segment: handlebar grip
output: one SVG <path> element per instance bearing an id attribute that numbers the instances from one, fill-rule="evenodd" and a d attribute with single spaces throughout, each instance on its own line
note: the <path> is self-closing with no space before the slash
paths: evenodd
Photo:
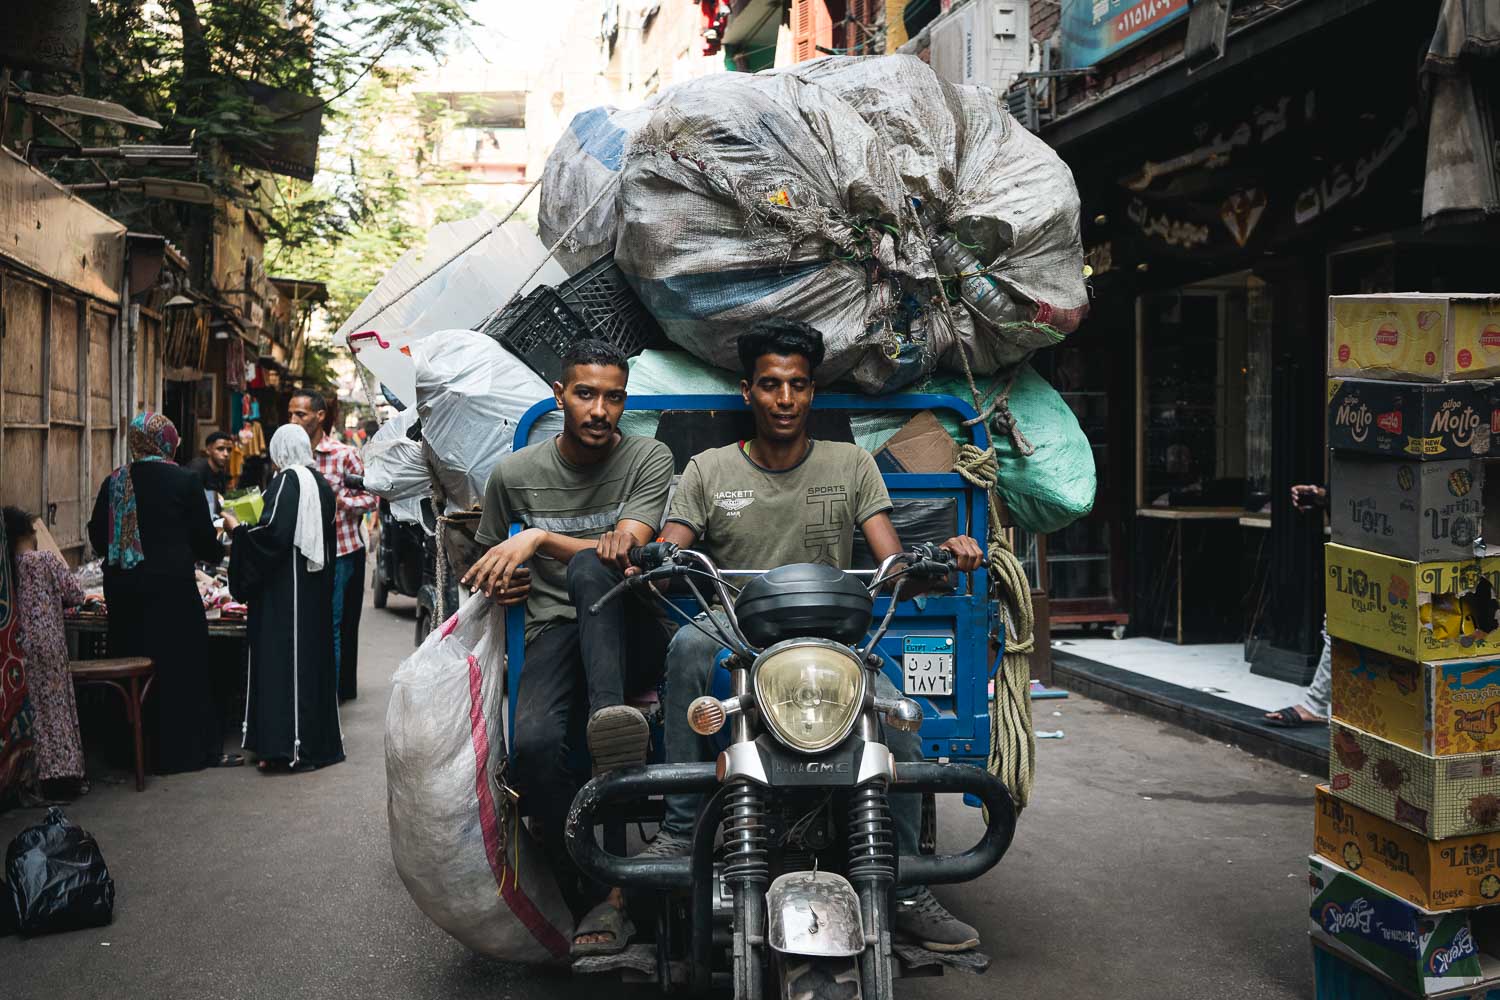
<path id="1" fill-rule="evenodd" d="M 663 541 L 656 541 L 641 546 L 633 547 L 628 554 L 629 561 L 633 566 L 645 570 L 655 569 L 674 556 L 678 550 L 677 544 Z"/>

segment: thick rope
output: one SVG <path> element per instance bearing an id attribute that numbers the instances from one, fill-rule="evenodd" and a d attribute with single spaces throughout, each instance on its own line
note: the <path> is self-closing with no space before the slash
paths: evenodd
<path id="1" fill-rule="evenodd" d="M 989 570 L 1001 600 L 1004 629 L 1004 651 L 995 674 L 990 678 L 994 690 L 990 702 L 990 752 L 987 770 L 1001 778 L 1021 809 L 1028 803 L 1035 777 L 1035 740 L 1029 688 L 1030 656 L 1035 647 L 1034 616 L 1030 585 L 1022 565 L 1001 528 L 999 506 L 994 493 L 998 467 L 993 448 L 982 450 L 972 444 L 963 444 L 953 470 L 970 483 L 985 490 L 988 501 L 990 528 L 988 543 Z"/>

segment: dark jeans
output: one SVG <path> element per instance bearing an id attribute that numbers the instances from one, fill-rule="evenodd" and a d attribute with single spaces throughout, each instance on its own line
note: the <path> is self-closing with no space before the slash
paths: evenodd
<path id="1" fill-rule="evenodd" d="M 334 655 L 339 701 L 357 698 L 358 637 L 365 585 L 366 549 L 360 548 L 350 553 L 336 558 L 334 566 L 333 624 L 334 630 Z"/>
<path id="2" fill-rule="evenodd" d="M 527 643 L 518 693 L 507 780 L 529 803 L 526 810 L 543 829 L 543 843 L 561 851 L 563 825 L 580 781 L 568 762 L 573 749 L 583 746 L 587 719 L 599 709 L 624 703 L 626 695 L 656 686 L 662 675 L 670 633 L 654 612 L 631 595 L 622 595 L 591 616 L 587 608 L 622 578 L 618 571 L 602 564 L 592 550 L 580 553 L 568 564 L 567 583 L 578 620 L 552 625 Z"/>

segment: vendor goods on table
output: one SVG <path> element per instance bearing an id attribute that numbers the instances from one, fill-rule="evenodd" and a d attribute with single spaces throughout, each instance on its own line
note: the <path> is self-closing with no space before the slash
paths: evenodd
<path id="1" fill-rule="evenodd" d="M 1436 841 L 1336 797 L 1326 784 L 1316 788 L 1315 852 L 1392 894 L 1433 912 L 1500 904 L 1500 832 L 1467 835 Z"/>
<path id="2" fill-rule="evenodd" d="M 1429 756 L 1353 728 L 1335 720 L 1330 721 L 1330 788 L 1338 798 L 1434 839 L 1500 831 L 1500 754 L 1477 753 L 1440 757 Z"/>
<path id="3" fill-rule="evenodd" d="M 1332 642 L 1331 698 L 1333 718 L 1345 724 L 1419 752 L 1440 757 L 1475 752 L 1500 752 L 1500 655 L 1425 663 L 1402 659 L 1335 638 Z"/>
<path id="4" fill-rule="evenodd" d="M 1387 892 L 1334 863 L 1315 855 L 1309 858 L 1311 897 L 1309 912 L 1310 934 L 1315 942 L 1340 957 L 1383 976 L 1402 989 L 1423 997 L 1500 980 L 1500 959 L 1495 958 L 1496 942 L 1490 910 L 1428 911 Z"/>
<path id="5" fill-rule="evenodd" d="M 1493 438 L 1500 433 L 1500 383 L 1489 381 L 1468 381 L 1436 384 L 1337 378 L 1328 380 L 1328 436 L 1331 449 L 1419 461 L 1483 458 L 1491 454 Z"/>
<path id="6" fill-rule="evenodd" d="M 1475 657 L 1500 651 L 1500 634 L 1495 633 L 1496 621 L 1495 595 L 1500 592 L 1500 556 L 1443 561 L 1417 562 L 1332 543 L 1325 546 L 1327 629 L 1330 635 L 1411 660 L 1440 660 Z"/>
<path id="7" fill-rule="evenodd" d="M 1500 538 L 1500 524 L 1487 525 L 1484 497 L 1488 461 L 1467 459 L 1423 463 L 1332 452 L 1329 477 L 1331 538 L 1334 542 L 1418 562 L 1468 559 L 1484 551 L 1483 538 Z M 1489 513 L 1489 518 L 1500 523 L 1500 509 Z"/>
<path id="8" fill-rule="evenodd" d="M 1492 293 L 1466 294 L 1397 293 L 1393 294 L 1335 296 L 1329 298 L 1329 375 L 1435 382 L 1500 377 L 1500 297 Z"/>

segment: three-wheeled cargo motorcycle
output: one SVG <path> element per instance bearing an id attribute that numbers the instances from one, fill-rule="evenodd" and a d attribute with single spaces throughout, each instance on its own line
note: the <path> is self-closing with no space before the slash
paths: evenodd
<path id="1" fill-rule="evenodd" d="M 627 890 L 632 916 L 645 933 L 618 954 L 576 959 L 574 974 L 612 973 L 671 992 L 728 994 L 737 1000 L 851 998 L 891 1000 L 900 977 L 984 971 L 990 960 L 980 952 L 941 954 L 891 937 L 890 900 L 896 886 L 967 882 L 980 877 L 1002 859 L 1014 834 L 1017 810 L 1004 784 L 983 768 L 989 749 L 988 688 L 1004 646 L 1000 617 L 983 568 L 955 581 L 951 559 L 936 543 L 960 533 L 986 539 L 988 507 L 983 493 L 955 474 L 885 473 L 895 525 L 908 549 L 875 566 L 861 540 L 849 571 L 812 563 L 778 567 L 717 567 L 706 554 L 654 542 L 630 553 L 640 572 L 625 579 L 608 600 L 632 587 L 664 603 L 686 623 L 713 602 L 723 608 L 728 627 L 714 633 L 724 646 L 711 695 L 693 702 L 688 719 L 696 733 L 717 738 L 723 750 L 715 762 L 655 763 L 608 772 L 586 783 L 574 800 L 566 828 L 567 848 L 585 876 Z M 734 396 L 630 396 L 626 409 L 659 413 L 655 434 L 672 449 L 679 474 L 693 453 L 747 436 L 749 412 Z M 815 399 L 811 428 L 814 438 L 856 440 L 855 431 L 931 409 L 970 419 L 973 409 L 954 397 L 913 394 L 885 399 L 822 394 Z M 659 819 L 663 794 L 703 794 L 690 857 L 626 857 L 626 824 Z M 958 794 L 985 811 L 979 842 L 958 854 L 937 853 L 937 794 Z M 891 796 L 922 796 L 923 830 L 918 854 L 899 855 L 891 823 Z M 514 707 L 525 660 L 522 607 L 507 613 L 508 703 Z M 885 743 L 888 729 L 919 733 L 926 761 L 897 763 Z M 550 400 L 533 407 L 517 426 L 516 447 L 524 446 L 537 419 L 553 408 Z M 876 697 L 874 680 L 886 670 L 901 694 L 892 700 Z M 912 602 L 903 594 L 919 579 L 947 585 Z M 988 445 L 982 425 L 965 429 L 980 448 Z M 709 618 L 682 627 L 717 628 Z"/>

